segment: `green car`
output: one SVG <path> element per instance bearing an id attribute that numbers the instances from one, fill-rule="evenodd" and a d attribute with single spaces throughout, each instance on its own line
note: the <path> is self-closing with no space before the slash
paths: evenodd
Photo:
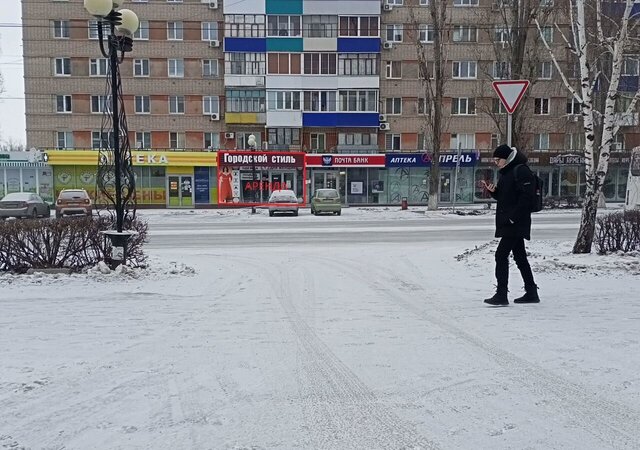
<path id="1" fill-rule="evenodd" d="M 341 208 L 340 195 L 336 189 L 318 189 L 312 198 L 311 203 L 311 213 L 315 215 L 323 213 L 332 213 L 337 215 L 341 215 Z"/>

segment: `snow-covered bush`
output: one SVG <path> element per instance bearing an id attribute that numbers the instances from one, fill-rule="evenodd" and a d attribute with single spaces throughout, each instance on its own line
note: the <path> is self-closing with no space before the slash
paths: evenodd
<path id="1" fill-rule="evenodd" d="M 0 270 L 4 271 L 23 272 L 29 269 L 66 268 L 77 270 L 90 266 L 95 266 L 100 260 L 109 262 L 111 254 L 111 243 L 101 232 L 115 228 L 111 217 L 98 217 L 96 218 L 65 218 L 54 220 L 40 220 L 8 221 L 0 222 Z M 124 227 L 139 232 L 129 240 L 127 248 L 127 264 L 132 267 L 138 267 L 144 264 L 145 258 L 142 248 L 147 236 L 147 223 L 135 219 Z"/>
<path id="2" fill-rule="evenodd" d="M 617 251 L 625 252 L 640 251 L 640 211 L 636 210 L 628 210 L 630 211 L 618 212 L 609 214 L 602 216 L 597 219 L 595 241 L 599 254 L 604 254 Z"/>

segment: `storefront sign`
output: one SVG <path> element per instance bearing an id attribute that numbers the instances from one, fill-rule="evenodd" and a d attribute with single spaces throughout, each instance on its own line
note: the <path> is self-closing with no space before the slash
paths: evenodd
<path id="1" fill-rule="evenodd" d="M 559 155 L 550 157 L 550 165 L 583 165 L 586 161 L 584 157 L 585 156 L 569 154 L 567 155 Z"/>
<path id="2" fill-rule="evenodd" d="M 308 167 L 385 167 L 385 154 L 365 155 L 351 155 L 329 154 L 323 155 L 306 155 L 306 163 Z"/>
<path id="3" fill-rule="evenodd" d="M 195 203 L 209 203 L 209 167 L 194 167 L 194 178 Z"/>
<path id="4" fill-rule="evenodd" d="M 165 165 L 169 164 L 169 160 L 167 155 L 163 154 L 147 153 L 138 153 L 133 155 L 133 165 Z"/>
<path id="5" fill-rule="evenodd" d="M 242 151 L 238 152 L 219 152 L 219 166 L 249 166 L 256 165 L 261 167 L 284 168 L 304 168 L 304 153 L 296 152 L 273 152 L 257 151 L 253 152 L 249 151 Z"/>
<path id="6" fill-rule="evenodd" d="M 0 153 L 0 159 L 6 159 L 6 160 L 10 159 L 10 155 L 7 153 Z"/>
<path id="7" fill-rule="evenodd" d="M 431 155 L 427 153 L 391 153 L 386 155 L 386 167 L 427 167 L 431 166 Z M 458 153 L 451 153 L 440 153 L 439 158 L 441 167 L 455 167 L 459 159 L 461 168 L 475 165 L 477 160 L 477 154 L 474 152 L 462 152 L 458 158 Z"/>

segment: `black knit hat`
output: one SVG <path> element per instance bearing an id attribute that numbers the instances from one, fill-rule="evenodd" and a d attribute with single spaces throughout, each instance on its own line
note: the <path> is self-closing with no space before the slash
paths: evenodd
<path id="1" fill-rule="evenodd" d="M 500 145 L 495 149 L 493 153 L 493 157 L 498 158 L 507 159 L 510 155 L 512 151 L 512 148 L 505 144 L 501 144 L 503 145 Z"/>

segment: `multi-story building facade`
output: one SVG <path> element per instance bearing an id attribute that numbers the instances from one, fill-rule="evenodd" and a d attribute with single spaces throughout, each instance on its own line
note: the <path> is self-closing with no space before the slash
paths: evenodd
<path id="1" fill-rule="evenodd" d="M 429 165 L 421 155 L 429 150 L 425 144 L 425 114 L 430 113 L 420 78 L 417 39 L 430 59 L 433 30 L 426 0 L 359 0 L 227 0 L 132 0 L 128 6 L 142 19 L 133 49 L 121 67 L 132 148 L 160 157 L 134 157 L 139 185 L 150 203 L 171 205 L 216 204 L 216 150 L 248 150 L 248 136 L 255 135 L 257 150 L 307 153 L 308 193 L 320 187 L 338 187 L 348 203 L 399 203 L 404 196 L 413 204 L 426 204 Z M 98 49 L 96 23 L 85 11 L 80 0 L 23 0 L 27 146 L 50 150 L 55 189 L 66 186 L 55 181 L 65 179 L 72 184 L 93 184 L 88 155 L 81 164 L 57 151 L 97 149 L 107 137 L 101 134 L 102 113 L 109 99 L 104 95 L 107 66 Z M 507 121 L 490 83 L 495 79 L 509 78 L 509 64 L 500 50 L 509 38 L 494 0 L 447 0 L 449 8 L 446 41 L 443 147 L 440 200 L 444 203 L 487 201 L 478 180 L 495 178 L 490 152 L 502 139 L 497 124 Z M 527 100 L 519 107 L 528 114 L 525 145 L 532 165 L 546 181 L 549 196 L 579 197 L 584 184 L 579 155 L 583 140 L 578 106 L 570 97 L 548 55 L 541 47 Z M 624 126 L 618 136 L 605 192 L 609 200 L 623 200 L 629 149 L 640 144 L 637 113 L 619 117 Z M 207 179 L 206 197 L 170 200 L 172 184 Z M 259 171 L 259 178 L 301 187 L 300 172 L 272 166 Z M 639 78 L 638 57 L 629 55 L 623 71 L 627 81 Z M 557 31 L 550 27 L 543 30 L 551 45 L 560 50 L 563 46 Z M 451 163 L 458 148 L 462 154 L 460 168 Z M 557 51 L 563 65 L 568 66 L 565 52 Z"/>

